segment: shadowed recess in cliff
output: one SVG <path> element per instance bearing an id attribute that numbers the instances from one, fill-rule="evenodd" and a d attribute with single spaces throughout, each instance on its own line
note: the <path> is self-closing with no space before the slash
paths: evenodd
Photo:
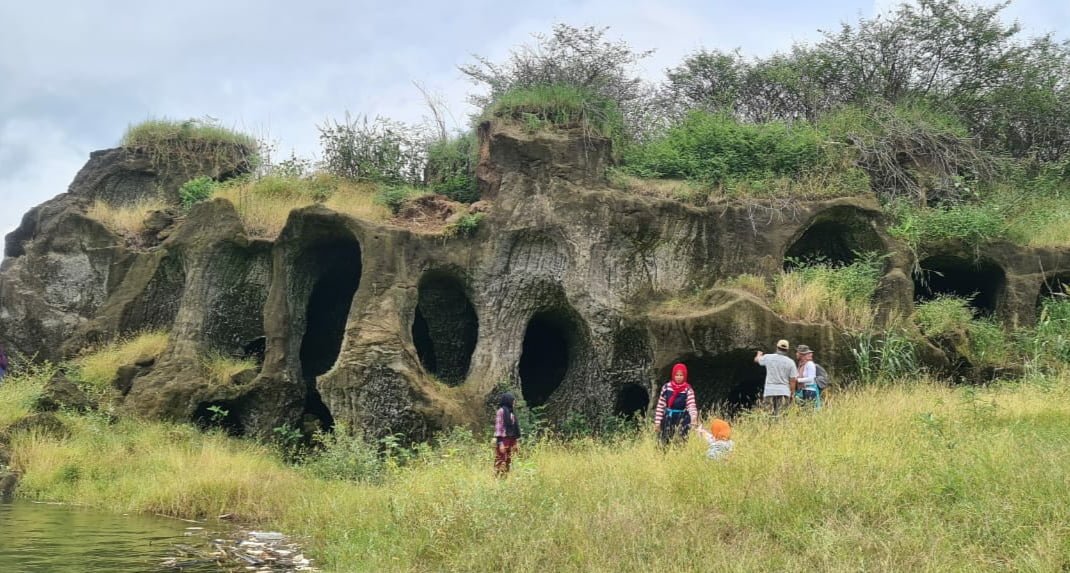
<path id="1" fill-rule="evenodd" d="M 1070 273 L 1051 275 L 1044 279 L 1037 301 L 1037 305 L 1038 311 L 1047 300 L 1070 301 Z"/>
<path id="2" fill-rule="evenodd" d="M 708 356 L 684 355 L 661 368 L 658 388 L 670 379 L 672 365 L 678 362 L 684 363 L 688 367 L 689 380 L 695 391 L 697 404 L 702 412 L 713 408 L 726 415 L 736 415 L 740 410 L 754 406 L 763 391 L 765 376 L 765 369 L 754 362 L 755 351 L 750 349 L 734 349 L 719 354 Z"/>
<path id="3" fill-rule="evenodd" d="M 650 399 L 648 389 L 641 385 L 632 383 L 624 385 L 618 389 L 614 409 L 614 414 L 618 416 L 629 418 L 643 415 L 647 413 L 649 406 Z"/>
<path id="4" fill-rule="evenodd" d="M 412 325 L 413 342 L 420 360 L 425 369 L 436 376 L 447 385 L 454 386 L 461 384 L 467 376 L 470 360 L 478 338 L 478 318 L 461 281 L 450 274 L 432 271 L 426 274 L 419 283 L 417 304 Z"/>
<path id="5" fill-rule="evenodd" d="M 305 327 L 299 354 L 302 375 L 307 385 L 306 414 L 318 418 L 323 426 L 331 427 L 334 421 L 316 389 L 315 383 L 316 377 L 326 372 L 334 365 L 339 353 L 352 301 L 360 282 L 362 270 L 360 244 L 347 232 L 335 238 L 306 248 L 299 259 L 303 271 L 311 273 L 311 288 L 305 314 Z"/>
<path id="6" fill-rule="evenodd" d="M 975 260 L 949 255 L 937 255 L 922 260 L 920 265 L 921 272 L 914 275 L 916 301 L 929 300 L 941 295 L 951 295 L 968 298 L 971 306 L 980 315 L 985 316 L 992 315 L 996 310 L 1004 291 L 1006 279 L 1003 269 L 995 263 L 987 259 Z"/>
<path id="7" fill-rule="evenodd" d="M 200 428 L 205 430 L 215 428 L 221 429 L 231 436 L 239 437 L 244 434 L 244 427 L 238 411 L 238 405 L 231 402 L 224 401 L 220 402 L 207 402 L 199 404 L 193 414 L 193 421 Z"/>
<path id="8" fill-rule="evenodd" d="M 785 252 L 784 269 L 791 270 L 797 263 L 825 263 L 837 266 L 843 266 L 854 262 L 858 253 L 869 252 L 883 252 L 885 249 L 882 241 L 865 214 L 852 207 L 836 207 L 823 212 L 816 216 Z"/>
<path id="9" fill-rule="evenodd" d="M 535 314 L 530 320 L 526 329 L 518 368 L 524 400 L 532 407 L 544 405 L 567 377 L 582 350 L 581 326 L 573 313 L 564 309 L 555 309 Z"/>

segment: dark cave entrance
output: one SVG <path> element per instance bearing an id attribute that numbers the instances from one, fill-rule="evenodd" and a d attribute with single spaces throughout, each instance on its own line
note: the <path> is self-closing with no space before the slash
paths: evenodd
<path id="1" fill-rule="evenodd" d="M 689 380 L 695 391 L 697 405 L 702 412 L 712 408 L 728 416 L 733 416 L 742 410 L 754 406 L 760 397 L 764 387 L 765 369 L 754 362 L 755 351 L 751 349 L 734 349 L 711 356 L 686 355 L 668 364 L 661 369 L 658 389 L 670 379 L 672 366 L 678 362 L 684 363 L 688 370 Z"/>
<path id="2" fill-rule="evenodd" d="M 1004 290 L 1006 280 L 1004 272 L 1000 266 L 989 260 L 974 261 L 961 257 L 946 255 L 938 255 L 924 259 L 920 264 L 921 272 L 914 275 L 915 301 L 919 302 L 933 299 L 941 295 L 952 295 L 970 299 L 970 305 L 980 317 L 994 314 Z"/>
<path id="3" fill-rule="evenodd" d="M 530 320 L 525 332 L 518 369 L 521 383 L 521 391 L 525 401 L 530 408 L 544 405 L 565 379 L 575 355 L 579 328 L 574 319 L 563 311 L 555 310 L 535 314 Z"/>
<path id="4" fill-rule="evenodd" d="M 203 430 L 216 429 L 221 429 L 228 435 L 235 437 L 241 437 L 244 433 L 244 426 L 238 411 L 237 405 L 229 402 L 206 402 L 198 405 L 193 414 L 192 418 L 196 426 Z"/>
<path id="5" fill-rule="evenodd" d="M 884 244 L 866 217 L 849 208 L 835 208 L 819 215 L 792 244 L 785 253 L 784 270 L 790 270 L 799 264 L 825 263 L 834 266 L 845 266 L 855 261 L 859 253 L 874 252 L 883 252 Z"/>
<path id="6" fill-rule="evenodd" d="M 461 282 L 450 275 L 439 273 L 430 273 L 421 280 L 418 290 L 418 301 L 412 325 L 413 342 L 422 365 L 447 385 L 454 386 L 461 384 L 467 375 L 471 358 L 478 338 L 478 318 Z"/>
<path id="7" fill-rule="evenodd" d="M 650 399 L 648 389 L 641 385 L 632 383 L 622 386 L 618 391 L 614 409 L 614 413 L 618 416 L 628 418 L 635 418 L 646 414 L 649 408 Z"/>
<path id="8" fill-rule="evenodd" d="M 299 355 L 302 376 L 307 386 L 305 417 L 315 418 L 324 429 L 333 428 L 333 418 L 315 386 L 316 378 L 329 370 L 334 364 L 339 354 L 352 301 L 360 282 L 362 270 L 360 244 L 351 236 L 331 240 L 306 249 L 302 254 L 301 265 L 309 269 L 313 277 L 305 315 L 305 331 L 301 341 Z"/>

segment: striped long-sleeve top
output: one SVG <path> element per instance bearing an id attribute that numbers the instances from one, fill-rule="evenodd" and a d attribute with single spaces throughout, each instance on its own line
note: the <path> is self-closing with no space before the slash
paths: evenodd
<path id="1" fill-rule="evenodd" d="M 673 409 L 686 409 L 690 416 L 691 423 L 694 424 L 698 423 L 698 413 L 694 390 L 689 384 L 686 390 L 677 395 Z M 672 395 L 671 383 L 667 382 L 662 387 L 659 395 L 655 413 L 655 424 L 660 425 L 668 406 L 666 403 Z"/>

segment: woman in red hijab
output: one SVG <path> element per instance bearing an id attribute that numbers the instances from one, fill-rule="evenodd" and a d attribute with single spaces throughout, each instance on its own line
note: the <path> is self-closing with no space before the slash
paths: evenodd
<path id="1" fill-rule="evenodd" d="M 688 375 L 686 365 L 677 362 L 672 369 L 671 380 L 663 385 L 659 394 L 655 415 L 655 428 L 659 435 L 660 444 L 665 445 L 677 438 L 685 439 L 692 423 L 698 424 L 698 414 L 694 390 L 688 382 Z"/>

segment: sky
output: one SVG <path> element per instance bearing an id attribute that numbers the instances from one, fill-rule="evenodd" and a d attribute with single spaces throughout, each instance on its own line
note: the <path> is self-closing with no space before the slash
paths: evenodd
<path id="1" fill-rule="evenodd" d="M 477 54 L 501 61 L 513 46 L 530 41 L 533 33 L 548 32 L 555 23 L 608 26 L 610 38 L 622 39 L 638 50 L 655 49 L 640 72 L 651 81 L 661 80 L 664 71 L 697 49 L 740 49 L 745 55 L 762 56 L 820 38 L 819 29 L 835 29 L 839 22 L 869 17 L 896 4 L 898 0 L 827 0 L 819 3 L 794 0 L 542 0 L 522 3 L 485 0 L 424 1 L 306 0 L 184 0 L 179 2 L 48 0 L 0 0 L 0 234 L 14 229 L 27 209 L 65 191 L 92 151 L 116 146 L 128 125 L 152 118 L 215 118 L 219 123 L 276 143 L 277 157 L 318 154 L 318 125 L 348 113 L 420 123 L 428 113 L 422 95 L 412 82 L 418 82 L 449 108 L 455 127 L 463 127 L 472 110 L 465 95 L 478 89 L 456 69 Z M 1070 0 L 1017 0 L 1004 12 L 1033 35 L 1048 32 L 1070 38 Z"/>

